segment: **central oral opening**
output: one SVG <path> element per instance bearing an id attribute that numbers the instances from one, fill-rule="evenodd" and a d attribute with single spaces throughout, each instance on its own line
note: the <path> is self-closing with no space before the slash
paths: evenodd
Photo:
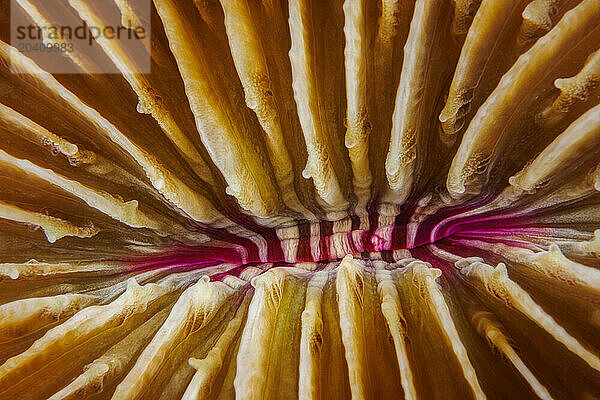
<path id="1" fill-rule="evenodd" d="M 489 242 L 496 242 L 518 247 L 531 247 L 531 242 L 519 240 L 519 235 L 549 235 L 548 228 L 540 227 L 533 228 L 528 214 L 496 214 L 472 212 L 486 202 L 469 203 L 458 206 L 450 206 L 443 204 L 431 204 L 427 201 L 420 200 L 403 206 L 396 215 L 384 215 L 373 208 L 360 215 L 355 214 L 336 221 L 300 221 L 294 225 L 276 228 L 249 226 L 250 235 L 234 234 L 225 230 L 212 230 L 208 232 L 213 240 L 211 246 L 177 244 L 169 251 L 148 259 L 138 259 L 133 261 L 136 269 L 166 269 L 170 270 L 211 268 L 224 264 L 230 265 L 227 271 L 215 274 L 212 279 L 219 279 L 227 275 L 237 275 L 246 269 L 256 267 L 267 268 L 305 263 L 325 264 L 338 261 L 349 254 L 364 260 L 380 260 L 390 263 L 412 258 L 417 258 L 429 262 L 444 271 L 452 266 L 447 261 L 438 257 L 432 249 L 458 247 L 475 240 L 484 239 Z"/>

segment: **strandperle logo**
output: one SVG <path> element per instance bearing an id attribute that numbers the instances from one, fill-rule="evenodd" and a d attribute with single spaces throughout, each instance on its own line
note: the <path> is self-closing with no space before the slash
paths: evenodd
<path id="1" fill-rule="evenodd" d="M 120 73 L 124 62 L 140 73 L 150 73 L 151 56 L 150 51 L 150 0 L 132 0 L 115 2 L 103 0 L 87 3 L 65 0 L 11 0 L 10 6 L 11 20 L 11 44 L 18 52 L 11 57 L 11 69 L 13 73 L 24 73 L 22 66 L 25 57 L 34 62 L 45 72 L 74 74 L 81 73 Z"/>
<path id="2" fill-rule="evenodd" d="M 84 20 L 82 25 L 76 27 L 68 26 L 56 26 L 52 25 L 44 26 L 39 26 L 31 24 L 27 26 L 16 26 L 16 40 L 42 40 L 46 38 L 52 40 L 62 40 L 71 41 L 74 39 L 86 40 L 91 47 L 93 41 L 101 37 L 108 39 L 118 39 L 125 38 L 129 40 L 137 39 L 140 40 L 145 38 L 147 34 L 144 26 L 135 26 L 131 28 L 127 28 L 121 25 L 115 27 L 111 26 L 89 26 Z M 129 25 L 133 24 L 130 20 Z"/>

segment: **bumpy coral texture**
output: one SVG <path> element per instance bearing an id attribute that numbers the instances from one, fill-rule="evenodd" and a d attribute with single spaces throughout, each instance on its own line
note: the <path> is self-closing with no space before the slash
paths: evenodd
<path id="1" fill-rule="evenodd" d="M 443 399 L 600 399 L 600 0 L 152 0 L 151 74 L 141 74 L 137 60 L 115 41 L 98 39 L 96 46 L 121 74 L 89 74 L 96 61 L 76 50 L 64 55 L 82 74 L 50 74 L 1 36 L 0 46 L 0 400 L 55 399 Z M 105 1 L 101 11 L 96 0 L 69 0 L 65 8 L 91 25 L 104 26 L 109 11 L 135 23 L 139 11 L 127 0 Z M 32 0 L 16 0 L 15 10 L 39 25 L 54 23 L 58 12 Z"/>

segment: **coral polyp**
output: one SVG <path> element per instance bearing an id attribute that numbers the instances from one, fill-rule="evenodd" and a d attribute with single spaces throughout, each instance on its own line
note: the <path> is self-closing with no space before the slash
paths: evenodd
<path id="1" fill-rule="evenodd" d="M 133 1 L 68 0 L 59 10 L 33 0 L 14 0 L 3 24 L 20 17 L 41 29 L 67 16 L 82 20 L 91 31 L 106 32 L 115 15 L 130 32 L 145 23 L 153 28 L 141 51 L 150 61 L 150 71 L 120 42 L 98 34 L 87 52 L 76 46 L 55 56 L 77 73 L 51 72 L 32 52 L 20 50 L 3 31 L 0 45 L 0 399 L 187 399 L 600 399 L 600 0 L 153 0 L 147 16 Z M 67 37 L 44 37 L 45 48 L 68 49 Z"/>

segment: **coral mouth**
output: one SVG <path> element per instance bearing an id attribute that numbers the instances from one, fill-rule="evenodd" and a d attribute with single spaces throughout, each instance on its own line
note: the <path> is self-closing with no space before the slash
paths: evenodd
<path id="1" fill-rule="evenodd" d="M 155 254 L 147 258 L 137 258 L 131 261 L 133 269 L 175 268 L 201 268 L 227 262 L 232 265 L 231 271 L 220 273 L 210 279 L 221 279 L 228 274 L 236 276 L 246 268 L 253 267 L 259 263 L 268 263 L 275 267 L 294 265 L 298 263 L 314 263 L 322 265 L 342 260 L 347 254 L 365 260 L 381 260 L 391 264 L 411 257 L 431 261 L 445 273 L 452 266 L 441 258 L 433 255 L 428 249 L 453 243 L 458 246 L 462 241 L 478 238 L 484 238 L 493 243 L 503 243 L 538 250 L 538 246 L 521 237 L 529 235 L 553 238 L 553 227 L 539 227 L 528 214 L 512 216 L 506 213 L 487 215 L 479 213 L 470 214 L 486 204 L 480 200 L 471 204 L 452 206 L 440 201 L 431 205 L 431 196 L 426 196 L 420 201 L 406 202 L 395 216 L 385 215 L 373 210 L 365 214 L 350 216 L 344 219 L 333 221 L 301 222 L 295 225 L 272 229 L 261 227 L 251 236 L 241 237 L 222 231 L 211 231 L 213 235 L 228 244 L 224 247 L 198 246 L 180 244 L 162 254 Z"/>

